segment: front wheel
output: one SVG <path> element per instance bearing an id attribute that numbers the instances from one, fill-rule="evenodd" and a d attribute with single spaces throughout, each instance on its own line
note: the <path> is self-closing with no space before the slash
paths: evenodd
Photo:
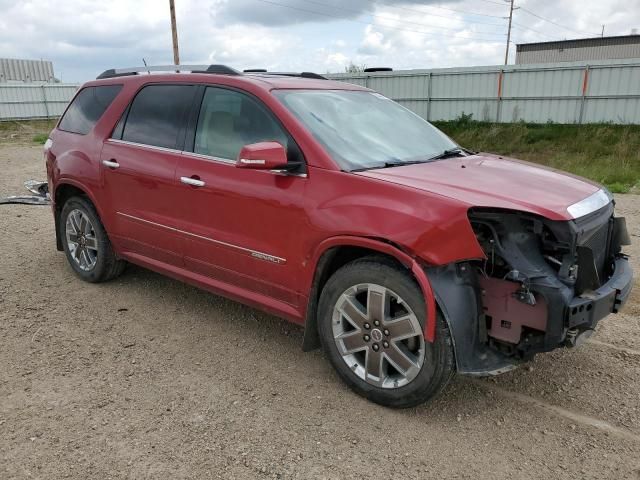
<path id="1" fill-rule="evenodd" d="M 455 371 L 454 355 L 449 331 L 442 318 L 438 314 L 436 340 L 432 343 L 426 342 L 423 335 L 426 314 L 424 298 L 418 285 L 406 271 L 382 258 L 367 258 L 352 262 L 339 269 L 325 285 L 320 298 L 318 323 L 321 342 L 331 362 L 344 381 L 356 392 L 372 401 L 389 407 L 402 408 L 414 406 L 429 400 L 444 388 Z"/>

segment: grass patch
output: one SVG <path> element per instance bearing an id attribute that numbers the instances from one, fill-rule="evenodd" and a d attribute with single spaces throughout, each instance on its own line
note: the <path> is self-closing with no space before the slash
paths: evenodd
<path id="1" fill-rule="evenodd" d="M 37 143 L 42 144 L 46 141 L 49 133 L 56 124 L 57 119 L 51 119 L 49 120 L 13 121 L 0 121 L 0 143 L 25 144 Z"/>
<path id="2" fill-rule="evenodd" d="M 36 134 L 33 138 L 32 140 L 34 143 L 43 144 L 47 141 L 48 137 L 48 134 Z"/>
<path id="3" fill-rule="evenodd" d="M 585 177 L 605 185 L 614 193 L 627 193 L 640 189 L 640 126 L 603 124 L 589 125 L 533 124 L 518 123 L 512 124 L 496 124 L 472 121 L 467 115 L 451 122 L 434 122 L 434 124 L 462 145 L 473 150 L 495 153 L 510 156 L 537 163 Z"/>

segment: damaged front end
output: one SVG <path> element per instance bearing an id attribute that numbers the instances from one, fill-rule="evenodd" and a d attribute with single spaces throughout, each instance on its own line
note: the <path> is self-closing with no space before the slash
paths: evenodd
<path id="1" fill-rule="evenodd" d="M 562 346 L 576 346 L 588 338 L 599 321 L 610 313 L 616 313 L 631 292 L 632 272 L 625 255 L 621 253 L 621 246 L 630 244 L 624 218 L 613 216 L 614 204 L 609 202 L 597 210 L 573 220 L 553 221 L 530 213 L 480 208 L 469 210 L 469 220 L 486 257 L 483 261 L 471 261 L 429 270 L 428 274 L 444 315 L 447 319 L 454 339 L 459 372 L 480 375 L 500 373 L 541 352 L 549 351 Z"/>

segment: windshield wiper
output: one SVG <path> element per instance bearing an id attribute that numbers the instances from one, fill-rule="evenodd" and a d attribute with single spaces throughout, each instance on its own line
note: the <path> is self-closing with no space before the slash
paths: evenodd
<path id="1" fill-rule="evenodd" d="M 387 161 L 381 164 L 349 170 L 351 172 L 358 172 L 377 169 L 390 168 L 427 162 L 428 160 L 415 160 L 411 161 Z"/>
<path id="2" fill-rule="evenodd" d="M 463 156 L 469 153 L 463 149 L 459 147 L 455 147 L 455 148 L 448 149 L 437 155 L 430 158 L 428 161 L 448 158 L 456 156 Z"/>
<path id="3" fill-rule="evenodd" d="M 432 157 L 413 160 L 401 161 L 387 161 L 381 164 L 349 170 L 351 172 L 358 172 L 376 169 L 391 168 L 396 167 L 430 162 L 436 160 L 457 156 L 473 155 L 473 152 L 460 147 L 457 147 L 445 150 L 443 152 Z"/>

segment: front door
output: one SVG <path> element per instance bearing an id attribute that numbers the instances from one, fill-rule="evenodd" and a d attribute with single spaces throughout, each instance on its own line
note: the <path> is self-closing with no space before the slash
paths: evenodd
<path id="1" fill-rule="evenodd" d="M 298 291 L 300 269 L 303 261 L 299 235 L 307 226 L 304 204 L 304 194 L 307 182 L 306 175 L 282 176 L 266 171 L 235 168 L 236 158 L 242 146 L 262 141 L 278 141 L 287 148 L 289 161 L 304 161 L 299 148 L 269 110 L 260 102 L 248 94 L 217 87 L 206 87 L 195 131 L 193 153 L 185 152 L 177 167 L 176 177 L 183 182 L 181 198 L 183 209 L 181 230 L 187 231 L 184 260 L 187 268 L 220 281 L 297 306 L 300 302 Z"/>

